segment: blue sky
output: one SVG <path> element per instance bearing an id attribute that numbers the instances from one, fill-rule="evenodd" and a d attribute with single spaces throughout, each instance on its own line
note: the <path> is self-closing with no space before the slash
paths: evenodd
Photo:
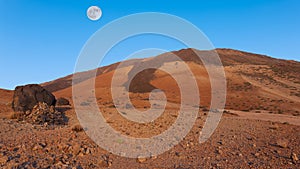
<path id="1" fill-rule="evenodd" d="M 120 17 L 139 12 L 161 12 L 176 15 L 190 21 L 206 34 L 216 48 L 232 48 L 267 55 L 278 58 L 300 60 L 299 40 L 300 36 L 300 0 L 208 0 L 204 1 L 198 0 L 189 1 L 175 0 L 119 0 L 35 0 L 0 0 L 0 88 L 12 89 L 17 85 L 46 82 L 72 73 L 79 53 L 85 43 L 91 35 L 106 24 Z M 118 45 L 111 51 L 102 64 L 104 65 L 116 62 L 136 51 L 145 48 L 161 48 L 167 50 L 177 50 L 185 47 L 174 40 L 149 35 L 149 36 L 131 38 Z M 90 21 L 86 16 L 86 9 L 92 5 L 97 5 L 103 10 L 103 17 L 98 21 Z"/>

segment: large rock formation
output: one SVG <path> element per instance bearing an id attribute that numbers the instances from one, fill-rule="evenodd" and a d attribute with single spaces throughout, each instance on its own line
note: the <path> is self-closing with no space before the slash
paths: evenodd
<path id="1" fill-rule="evenodd" d="M 35 84 L 28 84 L 30 85 L 20 86 L 16 87 L 15 90 L 13 98 L 12 107 L 14 111 L 18 111 L 25 112 L 29 110 L 30 111 L 32 110 L 34 106 L 38 104 L 39 102 L 44 103 L 45 103 L 49 106 L 54 106 L 56 102 L 55 96 L 50 92 L 45 89 L 39 85 Z"/>

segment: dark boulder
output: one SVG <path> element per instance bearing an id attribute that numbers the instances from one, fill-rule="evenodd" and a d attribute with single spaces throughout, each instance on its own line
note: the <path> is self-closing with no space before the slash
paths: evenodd
<path id="1" fill-rule="evenodd" d="M 60 106 L 65 105 L 70 105 L 69 100 L 68 100 L 65 98 L 61 97 L 57 99 L 56 105 Z"/>
<path id="2" fill-rule="evenodd" d="M 55 96 L 50 92 L 45 89 L 39 85 L 35 84 L 28 84 L 30 85 L 21 86 L 17 86 L 15 89 L 13 98 L 12 107 L 14 111 L 20 111 L 24 112 L 29 110 L 31 111 L 35 105 L 37 105 L 40 101 L 41 103 L 45 103 L 49 106 L 54 106 L 56 102 Z"/>

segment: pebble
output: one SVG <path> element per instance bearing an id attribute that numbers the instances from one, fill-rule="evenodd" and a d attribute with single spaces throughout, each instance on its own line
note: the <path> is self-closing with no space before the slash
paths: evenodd
<path id="1" fill-rule="evenodd" d="M 219 149 L 217 151 L 218 154 L 223 154 L 223 151 Z"/>
<path id="2" fill-rule="evenodd" d="M 286 139 L 280 139 L 276 141 L 276 145 L 282 148 L 287 148 L 288 146 L 288 140 Z"/>
<path id="3" fill-rule="evenodd" d="M 138 157 L 137 160 L 139 163 L 142 163 L 146 161 L 147 159 L 144 157 Z"/>
<path id="4" fill-rule="evenodd" d="M 34 151 L 41 149 L 42 149 L 42 146 L 38 144 L 37 144 L 31 149 Z"/>
<path id="5" fill-rule="evenodd" d="M 157 159 L 157 156 L 155 155 L 151 155 L 151 159 Z"/>
<path id="6" fill-rule="evenodd" d="M 295 164 L 298 160 L 299 160 L 296 153 L 292 153 L 291 156 L 291 158 Z"/>

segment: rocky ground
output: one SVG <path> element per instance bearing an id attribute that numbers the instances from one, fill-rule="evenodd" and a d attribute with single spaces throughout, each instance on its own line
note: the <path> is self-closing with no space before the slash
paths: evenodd
<path id="1" fill-rule="evenodd" d="M 78 123 L 73 109 L 66 109 L 66 115 L 69 119 L 68 124 L 50 128 L 46 126 L 38 125 L 12 119 L 4 116 L 0 120 L 1 129 L 0 136 L 0 164 L 1 168 L 300 168 L 300 163 L 299 159 L 300 151 L 299 147 L 300 139 L 300 130 L 299 126 L 290 124 L 287 122 L 281 123 L 272 121 L 243 119 L 233 113 L 225 113 L 217 129 L 211 138 L 203 144 L 199 144 L 197 141 L 206 116 L 204 112 L 199 113 L 200 117 L 196 121 L 195 125 L 186 138 L 172 149 L 160 155 L 149 158 L 136 158 L 132 159 L 116 156 L 98 146 L 78 127 Z M 145 131 L 138 131 L 142 129 L 129 130 L 126 125 L 121 129 L 129 131 L 134 135 L 141 132 L 148 133 Z M 117 129 L 118 124 L 112 121 L 109 123 Z"/>

